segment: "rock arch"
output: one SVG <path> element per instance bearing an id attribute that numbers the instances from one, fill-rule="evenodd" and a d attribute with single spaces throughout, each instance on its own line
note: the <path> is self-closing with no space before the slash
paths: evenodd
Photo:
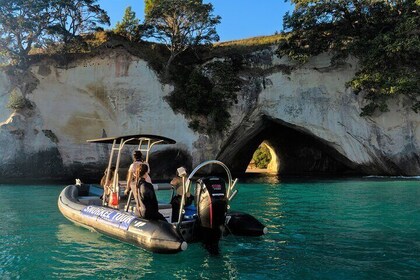
<path id="1" fill-rule="evenodd" d="M 243 174 L 247 167 L 256 148 L 264 141 L 273 148 L 281 164 L 278 164 L 277 174 L 284 176 L 354 175 L 363 173 L 361 169 L 337 151 L 332 144 L 314 135 L 304 128 L 296 126 L 278 119 L 274 119 L 266 116 L 260 116 L 255 119 L 251 117 L 252 121 L 244 121 L 234 132 L 225 143 L 218 156 L 218 159 L 226 163 L 235 174 Z"/>

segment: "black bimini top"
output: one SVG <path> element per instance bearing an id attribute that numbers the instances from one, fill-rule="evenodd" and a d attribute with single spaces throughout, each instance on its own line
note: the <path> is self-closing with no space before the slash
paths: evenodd
<path id="1" fill-rule="evenodd" d="M 113 137 L 103 138 L 97 139 L 87 140 L 87 142 L 92 143 L 100 143 L 113 144 L 115 139 L 117 144 L 121 142 L 122 139 L 124 141 L 129 140 L 124 144 L 134 145 L 138 145 L 141 143 L 139 142 L 150 141 L 151 143 L 160 144 L 174 144 L 177 142 L 174 140 L 166 137 L 154 135 L 143 134 L 139 134 L 135 135 L 130 135 Z"/>

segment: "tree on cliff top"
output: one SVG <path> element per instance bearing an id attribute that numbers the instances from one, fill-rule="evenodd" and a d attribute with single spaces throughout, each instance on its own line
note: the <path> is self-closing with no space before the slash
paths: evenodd
<path id="1" fill-rule="evenodd" d="M 59 37 L 60 41 L 65 44 L 67 44 L 85 32 L 88 32 L 94 30 L 98 27 L 98 24 L 105 25 L 110 25 L 110 19 L 106 12 L 97 4 L 97 0 L 55 0 L 51 2 L 50 13 L 54 20 L 49 29 L 51 33 Z"/>
<path id="2" fill-rule="evenodd" d="M 47 28 L 51 22 L 51 17 L 48 12 L 49 1 L 45 0 L 34 1 L 20 0 L 0 0 L 0 47 L 2 52 L 11 59 L 16 62 L 24 63 L 27 59 L 29 52 L 35 44 L 41 44 Z"/>
<path id="3" fill-rule="evenodd" d="M 84 32 L 95 29 L 97 23 L 105 24 L 109 22 L 109 18 L 106 13 L 96 4 L 96 0 L 25 0 L 0 0 L 0 47 L 2 51 L 16 63 L 22 66 L 26 64 L 30 52 L 34 46 L 42 47 L 51 42 L 67 43 L 73 38 Z"/>
<path id="4" fill-rule="evenodd" d="M 419 0 L 332 0 L 308 0 L 291 0 L 295 5 L 295 9 L 292 14 L 287 13 L 284 18 L 284 27 L 286 31 L 291 31 L 280 44 L 278 51 L 279 56 L 286 55 L 303 63 L 307 61 L 309 57 L 328 51 L 334 54 L 332 63 L 338 62 L 350 55 L 358 57 L 361 68 L 348 84 L 358 93 L 362 92 L 369 103 L 362 109 L 361 115 L 372 115 L 376 110 L 383 111 L 388 111 L 387 100 L 398 95 L 406 97 L 414 111 L 420 112 L 420 50 L 420 33 Z"/>
<path id="5" fill-rule="evenodd" d="M 125 13 L 121 22 L 117 22 L 114 31 L 115 33 L 120 35 L 124 37 L 133 42 L 139 42 L 143 34 L 143 27 L 136 15 L 134 11 L 133 12 L 131 6 L 130 6 L 126 8 Z"/>
<path id="6" fill-rule="evenodd" d="M 212 15 L 213 9 L 212 4 L 203 4 L 203 0 L 145 0 L 145 24 L 149 27 L 148 34 L 156 39 L 166 45 L 170 52 L 170 56 L 165 67 L 165 77 L 169 72 L 169 68 L 175 57 L 189 48 L 194 47 L 200 44 L 208 44 L 219 40 L 215 27 L 220 21 L 221 17 Z"/>

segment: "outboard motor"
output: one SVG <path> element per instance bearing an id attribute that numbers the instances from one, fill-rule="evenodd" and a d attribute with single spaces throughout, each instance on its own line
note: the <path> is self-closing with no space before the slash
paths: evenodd
<path id="1" fill-rule="evenodd" d="M 213 254 L 218 254 L 219 251 L 218 244 L 226 218 L 227 208 L 228 203 L 226 191 L 226 185 L 223 179 L 216 177 L 206 177 L 198 180 L 196 188 L 196 201 L 200 232 L 204 245 L 209 252 Z"/>

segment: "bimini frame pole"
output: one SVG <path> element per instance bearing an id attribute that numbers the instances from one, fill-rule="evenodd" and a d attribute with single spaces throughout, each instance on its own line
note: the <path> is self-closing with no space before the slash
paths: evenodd
<path id="1" fill-rule="evenodd" d="M 149 157 L 149 153 L 151 146 L 151 140 L 149 139 L 139 139 L 139 143 L 138 150 L 142 152 L 146 152 L 146 155 L 145 162 L 149 163 L 148 162 Z M 143 145 L 146 145 L 146 148 L 142 148 Z M 142 143 L 145 142 L 147 143 Z"/>
<path id="2" fill-rule="evenodd" d="M 147 138 L 140 138 L 139 140 L 139 144 L 138 149 L 139 151 L 146 152 L 146 155 L 145 162 L 147 162 L 148 164 L 149 160 L 150 150 L 151 150 L 153 146 L 162 142 L 163 142 L 163 140 L 155 141 L 156 142 L 151 142 L 151 139 Z M 146 145 L 146 148 L 142 148 L 143 145 Z M 143 143 L 143 141 L 146 142 L 148 143 Z"/>
<path id="3" fill-rule="evenodd" d="M 180 209 L 178 217 L 178 220 L 177 229 L 179 229 L 179 225 L 181 221 L 182 217 L 183 210 L 185 202 L 186 193 L 185 177 L 182 177 L 182 188 L 183 190 L 181 200 Z"/>
<path id="4" fill-rule="evenodd" d="M 106 205 L 105 192 L 106 192 L 105 188 L 109 188 L 109 186 L 107 186 L 107 184 L 110 178 L 110 172 L 112 164 L 113 157 L 114 153 L 114 149 L 116 144 L 116 140 L 114 140 L 112 145 L 110 158 L 109 161 L 107 168 L 106 180 L 105 181 L 104 192 L 102 204 L 104 206 Z M 115 178 L 115 173 L 114 176 Z"/>
<path id="5" fill-rule="evenodd" d="M 110 179 L 112 181 L 109 187 L 113 192 L 117 192 L 117 197 L 119 200 L 119 186 L 118 177 L 121 154 L 123 148 L 126 143 L 133 144 L 135 143 L 128 143 L 133 140 L 138 140 L 139 142 L 138 150 L 146 152 L 146 162 L 149 162 L 150 151 L 152 147 L 156 144 L 164 143 L 167 144 L 172 144 L 177 143 L 173 140 L 168 138 L 158 136 L 148 135 L 132 135 L 128 136 L 124 136 L 113 138 L 107 138 L 88 140 L 88 142 L 97 143 L 112 143 L 111 153 L 106 171 L 107 173 L 105 179 L 107 184 Z M 114 157 L 114 152 L 117 152 L 117 157 L 116 164 L 114 173 L 116 175 L 111 179 L 111 169 L 113 165 Z M 102 203 L 104 206 L 107 205 L 105 198 Z M 116 142 L 120 140 L 120 144 Z M 141 146 L 147 146 L 144 148 Z"/>
<path id="6" fill-rule="evenodd" d="M 118 177 L 119 171 L 119 167 L 121 155 L 121 152 L 124 145 L 124 141 L 122 138 L 119 145 L 119 147 L 115 149 L 118 151 L 116 163 L 114 175 L 113 182 L 113 191 L 116 192 L 118 201 L 120 200 L 119 193 L 119 186 L 118 181 L 119 175 Z"/>

